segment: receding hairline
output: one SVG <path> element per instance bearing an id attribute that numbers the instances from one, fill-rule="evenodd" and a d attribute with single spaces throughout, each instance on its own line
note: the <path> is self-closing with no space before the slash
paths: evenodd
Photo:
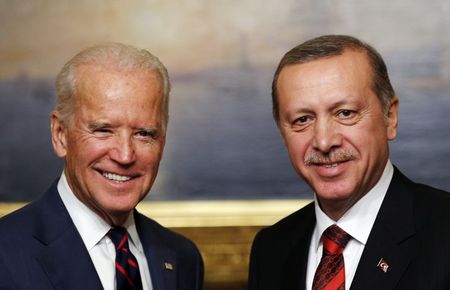
<path id="1" fill-rule="evenodd" d="M 295 59 L 295 57 L 289 57 L 284 61 L 280 63 L 281 68 L 278 71 L 276 76 L 277 78 L 286 67 L 291 67 L 297 65 L 307 64 L 312 63 L 318 61 L 326 60 L 342 56 L 347 53 L 352 52 L 358 53 L 365 56 L 364 58 L 367 62 L 373 74 L 374 69 L 371 63 L 369 55 L 367 50 L 361 47 L 355 46 L 349 46 L 343 48 L 341 50 L 329 55 L 313 56 L 300 59 Z"/>
<path id="2" fill-rule="evenodd" d="M 156 77 L 160 83 L 163 88 L 163 81 L 164 77 L 159 69 L 155 67 L 122 67 L 118 66 L 113 62 L 110 63 L 106 62 L 104 63 L 88 62 L 85 63 L 81 63 L 75 66 L 73 72 L 76 76 L 75 80 L 78 80 L 84 73 L 86 69 L 91 69 L 91 72 L 96 73 L 100 72 L 105 73 L 113 73 L 139 75 L 137 74 L 146 75 L 150 77 Z"/>
<path id="3" fill-rule="evenodd" d="M 161 88 L 163 126 L 165 132 L 169 117 L 168 112 L 170 92 L 171 87 L 169 75 L 167 69 L 157 56 L 154 55 L 145 49 L 141 49 L 125 44 L 111 42 L 113 43 L 105 43 L 86 48 L 75 55 L 66 63 L 56 77 L 56 103 L 55 110 L 60 116 L 61 120 L 65 123 L 70 121 L 72 114 L 72 105 L 76 96 L 77 84 L 79 76 L 79 68 L 86 66 L 90 66 L 97 67 L 101 70 L 124 71 L 137 71 L 155 73 L 159 76 L 158 81 Z"/>
<path id="4" fill-rule="evenodd" d="M 325 35 L 307 41 L 291 49 L 283 56 L 276 69 L 272 83 L 272 109 L 273 117 L 278 125 L 279 119 L 278 92 L 278 82 L 279 76 L 285 67 L 309 63 L 318 60 L 341 56 L 348 51 L 362 52 L 369 65 L 369 69 L 371 78 L 371 87 L 373 91 L 377 96 L 383 107 L 386 114 L 391 101 L 395 96 L 395 92 L 390 81 L 386 65 L 380 53 L 372 46 L 354 37 L 343 35 Z"/>
<path id="5" fill-rule="evenodd" d="M 329 60 L 341 57 L 348 53 L 355 53 L 361 55 L 363 60 L 367 64 L 370 74 L 372 81 L 375 73 L 374 69 L 367 51 L 361 48 L 357 47 L 347 47 L 338 53 L 331 55 L 323 56 L 306 60 L 305 59 L 297 61 L 286 63 L 283 66 L 279 71 L 276 79 L 278 83 L 279 77 L 286 68 L 289 68 L 302 65 L 307 65 L 312 63 L 316 63 L 316 62 Z"/>
<path id="6" fill-rule="evenodd" d="M 163 98 L 164 94 L 164 86 L 163 81 L 164 79 L 162 73 L 156 68 L 122 68 L 118 67 L 113 64 L 82 63 L 82 64 L 75 66 L 73 72 L 76 76 L 73 91 L 73 95 L 72 97 L 74 101 L 79 98 L 78 94 L 79 84 L 83 81 L 85 81 L 86 73 L 103 75 L 110 74 L 119 74 L 117 75 L 130 74 L 133 78 L 137 78 L 140 76 L 144 77 L 145 79 L 149 79 L 159 86 L 160 93 L 159 97 Z"/>

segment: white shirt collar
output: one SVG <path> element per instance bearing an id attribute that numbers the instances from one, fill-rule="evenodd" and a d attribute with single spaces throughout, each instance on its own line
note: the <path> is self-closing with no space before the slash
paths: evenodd
<path id="1" fill-rule="evenodd" d="M 319 247 L 321 240 L 322 233 L 332 224 L 336 224 L 349 234 L 357 241 L 365 246 L 371 230 L 388 188 L 393 176 L 393 168 L 392 163 L 388 160 L 381 177 L 374 187 L 358 201 L 336 222 L 327 216 L 321 209 L 318 203 L 316 195 L 314 195 L 315 205 L 316 223 L 315 232 L 311 243 L 316 246 L 316 250 Z"/>
<path id="2" fill-rule="evenodd" d="M 123 225 L 123 227 L 127 229 L 128 234 L 130 238 L 131 243 L 133 243 L 136 248 L 142 253 L 144 253 L 144 250 L 138 234 L 133 213 L 131 213 L 126 221 Z"/>
<path id="3" fill-rule="evenodd" d="M 89 251 L 97 244 L 101 241 L 111 228 L 111 225 L 90 209 L 75 196 L 68 183 L 64 172 L 63 172 L 57 184 L 57 188 L 61 198 L 85 245 L 88 251 Z M 130 214 L 123 226 L 127 229 L 131 241 L 139 251 L 143 252 L 143 248 L 138 235 L 133 214 Z"/>

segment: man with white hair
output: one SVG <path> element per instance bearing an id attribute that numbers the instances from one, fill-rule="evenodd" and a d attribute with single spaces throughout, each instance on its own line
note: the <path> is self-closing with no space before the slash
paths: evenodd
<path id="1" fill-rule="evenodd" d="M 39 200 L 3 218 L 0 223 L 0 290 L 39 290 L 58 289 L 62 290 L 99 289 L 115 290 L 136 289 L 154 290 L 201 289 L 203 280 L 203 265 L 201 256 L 195 245 L 186 238 L 167 229 L 136 211 L 135 207 L 149 192 L 157 174 L 165 143 L 170 85 L 167 70 L 158 59 L 147 51 L 116 43 L 110 43 L 89 48 L 76 55 L 63 67 L 56 80 L 57 101 L 55 110 L 51 114 L 51 132 L 53 148 L 57 156 L 64 159 L 64 170 L 61 176 Z"/>

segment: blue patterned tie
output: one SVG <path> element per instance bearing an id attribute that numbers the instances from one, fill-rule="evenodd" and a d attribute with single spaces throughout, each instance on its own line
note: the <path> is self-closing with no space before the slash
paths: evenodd
<path id="1" fill-rule="evenodd" d="M 115 263 L 116 275 L 117 290 L 142 290 L 142 285 L 138 263 L 135 257 L 129 249 L 128 241 L 128 237 L 126 229 L 122 227 L 114 227 L 109 231 L 108 235 L 113 242 L 116 248 L 116 259 Z"/>

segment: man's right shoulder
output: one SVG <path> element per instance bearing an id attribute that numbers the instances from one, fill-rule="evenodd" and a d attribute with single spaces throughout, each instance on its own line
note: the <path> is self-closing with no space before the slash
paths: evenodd
<path id="1" fill-rule="evenodd" d="M 310 238 L 316 223 L 314 207 L 314 203 L 310 203 L 304 207 L 279 221 L 273 225 L 263 229 L 257 234 L 253 242 L 250 256 L 249 279 L 249 289 L 280 289 L 280 285 L 284 283 L 288 272 L 292 272 L 302 261 L 306 261 Z M 286 289 L 293 289 L 291 286 Z M 298 277 L 296 272 L 294 277 Z"/>
<path id="2" fill-rule="evenodd" d="M 312 202 L 302 208 L 277 222 L 277 223 L 265 228 L 258 232 L 255 238 L 255 242 L 262 242 L 272 244 L 276 244 L 282 242 L 295 240 L 295 238 L 311 230 L 315 225 L 315 220 L 314 203 Z"/>
<path id="3" fill-rule="evenodd" d="M 10 234 L 11 236 L 18 235 L 28 235 L 35 229 L 42 229 L 42 220 L 53 221 L 59 217 L 61 212 L 67 212 L 60 198 L 56 188 L 58 179 L 36 200 L 33 201 L 22 207 L 0 218 L 0 236 L 6 233 Z"/>
<path id="4" fill-rule="evenodd" d="M 35 214 L 36 210 L 35 203 L 33 202 L 26 205 L 0 218 L 0 237 L 6 234 L 9 236 L 17 234 L 23 233 L 29 229 L 31 225 L 35 222 Z"/>

